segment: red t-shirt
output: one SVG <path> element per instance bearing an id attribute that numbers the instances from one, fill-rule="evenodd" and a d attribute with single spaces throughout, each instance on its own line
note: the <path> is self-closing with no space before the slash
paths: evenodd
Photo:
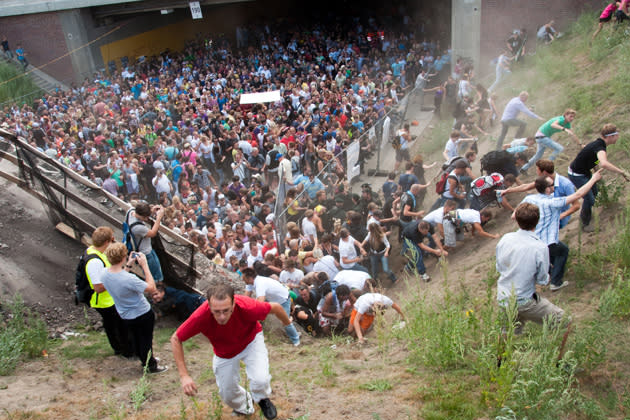
<path id="1" fill-rule="evenodd" d="M 248 344 L 252 342 L 258 332 L 262 332 L 262 327 L 259 321 L 264 320 L 271 310 L 271 305 L 267 302 L 263 302 L 241 295 L 234 295 L 235 305 L 234 310 L 227 324 L 223 325 L 218 324 L 210 311 L 208 302 L 204 302 L 176 331 L 178 339 L 182 342 L 200 333 L 206 336 L 213 346 L 214 353 L 219 357 L 228 359 L 234 357 L 246 348 Z"/>

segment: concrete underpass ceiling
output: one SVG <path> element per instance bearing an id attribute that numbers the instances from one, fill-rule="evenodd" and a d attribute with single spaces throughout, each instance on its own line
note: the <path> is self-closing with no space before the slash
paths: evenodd
<path id="1" fill-rule="evenodd" d="M 105 18 L 112 16 L 147 12 L 166 9 L 177 9 L 189 7 L 189 0 L 31 0 L 27 1 L 21 0 L 2 0 L 0 3 L 0 17 L 32 14 L 84 8 L 92 8 L 93 14 L 96 18 Z M 201 6 L 248 2 L 255 0 L 198 0 Z"/>

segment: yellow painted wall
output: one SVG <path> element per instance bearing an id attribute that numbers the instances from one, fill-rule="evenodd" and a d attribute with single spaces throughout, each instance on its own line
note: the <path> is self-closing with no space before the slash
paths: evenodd
<path id="1" fill-rule="evenodd" d="M 203 20 L 195 21 L 187 20 L 177 23 L 162 27 L 107 44 L 100 47 L 103 62 L 107 65 L 110 60 L 116 60 L 119 65 L 121 57 L 127 56 L 133 62 L 136 57 L 143 56 L 148 56 L 160 53 L 166 49 L 176 51 L 182 49 L 186 40 L 193 39 L 197 33 L 204 33 L 208 32 L 208 23 Z"/>

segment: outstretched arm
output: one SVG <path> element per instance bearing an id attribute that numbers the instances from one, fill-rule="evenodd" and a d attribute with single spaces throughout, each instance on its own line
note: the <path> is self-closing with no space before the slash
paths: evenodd
<path id="1" fill-rule="evenodd" d="M 197 393 L 197 388 L 195 383 L 189 374 L 185 361 L 183 345 L 175 333 L 170 338 L 170 340 L 174 358 L 178 371 L 183 391 L 186 395 L 193 396 Z"/>
<path id="2" fill-rule="evenodd" d="M 271 307 L 270 313 L 274 315 L 281 321 L 284 326 L 287 326 L 291 324 L 291 322 L 283 307 L 280 304 L 276 303 L 270 303 Z"/>

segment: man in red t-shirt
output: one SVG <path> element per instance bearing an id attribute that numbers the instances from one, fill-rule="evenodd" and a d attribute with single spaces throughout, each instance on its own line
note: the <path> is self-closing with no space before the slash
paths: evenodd
<path id="1" fill-rule="evenodd" d="M 196 394 L 197 388 L 186 367 L 182 342 L 200 333 L 206 336 L 212 344 L 215 355 L 213 359 L 213 369 L 221 398 L 238 415 L 250 415 L 254 413 L 253 400 L 259 404 L 266 419 L 274 419 L 277 415 L 275 407 L 269 398 L 271 392 L 268 356 L 260 321 L 265 319 L 270 312 L 286 326 L 292 324 L 281 304 L 264 302 L 240 295 L 234 295 L 234 290 L 230 285 L 218 284 L 208 289 L 208 300 L 199 307 L 177 330 L 170 339 L 183 390 L 186 395 L 192 396 Z M 244 362 L 250 386 L 250 393 L 239 385 L 240 360 Z"/>

